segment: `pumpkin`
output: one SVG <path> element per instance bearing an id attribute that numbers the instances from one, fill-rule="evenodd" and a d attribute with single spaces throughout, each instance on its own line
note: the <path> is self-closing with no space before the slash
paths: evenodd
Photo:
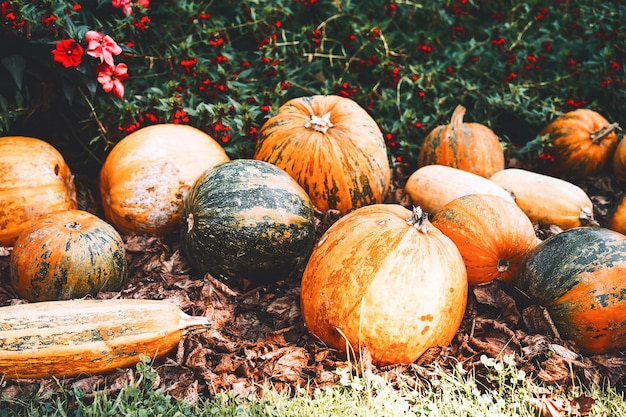
<path id="1" fill-rule="evenodd" d="M 468 194 L 487 194 L 499 196 L 512 202 L 514 201 L 510 193 L 495 183 L 486 178 L 470 172 L 456 168 L 442 165 L 426 165 L 418 169 L 409 176 L 405 185 L 405 191 L 409 196 L 414 205 L 419 205 L 427 214 L 434 215 L 446 204 L 455 199 Z"/>
<path id="2" fill-rule="evenodd" d="M 613 156 L 612 167 L 614 176 L 621 181 L 626 181 L 626 140 L 621 139 L 617 144 Z"/>
<path id="3" fill-rule="evenodd" d="M 158 124 L 142 128 L 130 134 L 116 144 L 106 158 L 100 173 L 100 189 L 105 218 L 123 233 L 140 233 L 162 235 L 176 231 L 180 221 L 180 215 L 184 199 L 196 179 L 206 170 L 229 159 L 221 145 L 203 131 L 190 126 L 174 124 Z"/>
<path id="4" fill-rule="evenodd" d="M 299 183 L 310 197 L 315 207 L 322 212 L 334 208 L 344 214 L 361 206 L 383 202 L 390 183 L 390 170 L 386 146 L 379 126 L 366 111 L 351 99 L 332 95 L 316 95 L 291 99 L 281 106 L 276 114 L 265 122 L 259 132 L 254 158 L 271 163 L 286 171 Z"/>
<path id="5" fill-rule="evenodd" d="M 626 234 L 626 196 L 622 196 L 617 202 L 617 204 L 611 209 L 609 213 L 608 224 L 608 228 L 623 234 Z"/>
<path id="6" fill-rule="evenodd" d="M 541 159 L 541 169 L 547 174 L 560 177 L 583 178 L 601 174 L 604 170 L 613 153 L 617 140 L 615 130 L 620 126 L 616 123 L 610 123 L 599 113 L 589 109 L 578 109 L 559 116 L 542 129 L 539 135 L 544 138 L 547 148 L 545 152 L 549 153 L 550 157 Z"/>
<path id="7" fill-rule="evenodd" d="M 82 299 L 80 300 L 49 301 L 0 307 L 0 375 L 7 379 L 38 378 L 64 378 L 85 374 L 89 375 L 106 373 L 134 365 L 139 362 L 142 354 L 154 359 L 161 358 L 178 346 L 182 337 L 190 332 L 209 328 L 210 322 L 206 317 L 194 317 L 186 314 L 170 302 L 157 300 L 121 299 L 95 300 Z"/>
<path id="8" fill-rule="evenodd" d="M 530 251 L 521 263 L 513 285 L 524 298 L 547 309 L 562 338 L 576 342 L 583 352 L 589 354 L 602 354 L 607 352 L 626 348 L 626 284 L 623 279 L 626 274 L 626 236 L 608 229 L 597 227 L 583 227 L 570 229 L 550 237 Z"/>
<path id="9" fill-rule="evenodd" d="M 594 218 L 593 203 L 584 190 L 572 183 L 559 178 L 535 172 L 517 168 L 508 168 L 493 175 L 490 180 L 512 193 L 517 204 L 532 221 L 547 225 L 555 225 L 565 230 L 574 227 L 596 225 Z"/>
<path id="10" fill-rule="evenodd" d="M 10 273 L 12 286 L 20 297 L 29 301 L 47 301 L 79 298 L 89 295 L 95 296 L 99 291 L 119 291 L 126 273 L 126 263 L 124 243 L 117 231 L 110 225 L 93 214 L 79 210 L 65 210 L 54 212 L 40 217 L 31 223 L 18 238 L 10 258 Z"/>
<path id="11" fill-rule="evenodd" d="M 491 129 L 484 125 L 479 123 L 464 122 L 463 118 L 466 112 L 466 108 L 458 104 L 453 113 L 449 124 L 437 126 L 423 140 L 418 158 L 418 167 L 435 164 L 444 165 L 464 170 L 488 178 L 494 173 L 505 168 L 504 151 L 499 139 Z"/>
<path id="12" fill-rule="evenodd" d="M 240 159 L 221 164 L 205 172 L 196 182 L 187 197 L 183 209 L 181 233 L 182 249 L 192 265 L 201 273 L 208 272 L 215 277 L 232 282 L 243 279 L 259 282 L 269 282 L 285 278 L 308 259 L 315 240 L 314 210 L 311 200 L 297 182 L 284 171 L 271 164 L 256 160 Z"/>
<path id="13" fill-rule="evenodd" d="M 301 284 L 301 310 L 307 329 L 323 343 L 348 353 L 366 347 L 369 351 L 374 364 L 383 365 L 413 362 L 431 347 L 448 345 L 458 329 L 464 314 L 468 290 L 467 276 L 462 257 L 454 243 L 428 221 L 427 216 L 417 207 L 412 212 L 397 204 L 377 204 L 360 208 L 342 217 L 324 233 L 315 247 L 303 274 Z"/>
<path id="14" fill-rule="evenodd" d="M 57 210 L 76 209 L 77 205 L 74 177 L 62 156 L 53 146 L 42 140 L 36 138 L 20 136 L 8 136 L 0 138 L 0 246 L 12 246 L 22 231 L 35 219 L 41 215 Z"/>
<path id="15" fill-rule="evenodd" d="M 432 224 L 454 242 L 462 255 L 467 271 L 468 283 L 472 286 L 488 282 L 498 278 L 508 283 L 512 280 L 523 257 L 538 244 L 532 222 L 516 204 L 498 196 L 482 194 L 470 194 L 458 198 L 445 205 L 432 219 Z"/>

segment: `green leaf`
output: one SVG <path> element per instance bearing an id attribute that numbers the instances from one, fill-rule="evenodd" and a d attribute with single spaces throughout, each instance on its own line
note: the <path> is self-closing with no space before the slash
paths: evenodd
<path id="1" fill-rule="evenodd" d="M 22 86 L 23 76 L 26 65 L 26 61 L 23 56 L 17 55 L 11 55 L 1 59 L 1 61 L 5 68 L 7 69 L 11 76 L 18 89 L 21 90 Z"/>

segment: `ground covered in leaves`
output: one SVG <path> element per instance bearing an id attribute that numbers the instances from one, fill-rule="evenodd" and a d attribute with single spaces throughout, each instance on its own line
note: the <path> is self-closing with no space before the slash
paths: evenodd
<path id="1" fill-rule="evenodd" d="M 339 352 L 316 341 L 304 327 L 299 306 L 299 270 L 289 278 L 266 286 L 256 286 L 248 282 L 227 285 L 208 275 L 202 276 L 195 274 L 181 252 L 177 235 L 159 237 L 127 235 L 125 239 L 128 258 L 128 276 L 121 293 L 100 293 L 99 298 L 141 298 L 170 300 L 191 315 L 205 315 L 212 320 L 212 329 L 186 336 L 164 361 L 153 364 L 158 371 L 157 386 L 175 397 L 191 401 L 225 391 L 232 391 L 237 395 L 260 394 L 266 388 L 316 387 L 336 384 L 340 377 L 337 368 L 348 368 L 353 364 Z M 384 376 L 392 386 L 425 384 L 434 368 L 450 369 L 460 362 L 466 368 L 474 367 L 478 376 L 484 367 L 479 359 L 484 354 L 496 358 L 513 354 L 519 367 L 539 380 L 566 388 L 574 381 L 601 383 L 607 381 L 623 389 L 626 375 L 626 355 L 622 352 L 590 357 L 583 356 L 572 343 L 561 339 L 547 312 L 539 306 L 523 305 L 499 280 L 470 290 L 466 313 L 460 328 L 450 346 L 428 350 L 416 363 L 379 368 L 371 364 L 366 351 L 361 353 L 360 371 Z M 98 390 L 115 391 L 135 378 L 134 369 L 126 369 L 107 375 L 87 375 L 59 381 L 45 379 L 1 382 L 0 393 L 12 397 L 53 393 L 61 389 L 80 388 L 88 397 Z M 604 226 L 610 203 L 621 193 L 622 186 L 609 177 L 597 177 L 580 184 L 594 200 L 597 220 Z M 19 302 L 9 285 L 8 269 L 9 251 L 0 247 L 0 306 Z M 410 206 L 410 202 L 402 187 L 409 173 L 405 166 L 395 168 L 393 183 L 386 202 Z M 100 214 L 94 184 L 79 178 L 77 183 L 89 210 Z M 318 237 L 340 216 L 335 212 L 316 213 Z M 537 226 L 537 236 L 543 239 L 559 231 L 549 227 Z"/>

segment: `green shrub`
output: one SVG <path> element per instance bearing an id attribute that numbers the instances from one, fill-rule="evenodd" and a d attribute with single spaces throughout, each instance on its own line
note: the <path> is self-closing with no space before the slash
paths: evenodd
<path id="1" fill-rule="evenodd" d="M 199 127 L 221 142 L 231 157 L 251 157 L 258 131 L 266 118 L 290 97 L 317 94 L 338 94 L 352 98 L 370 112 L 385 133 L 391 159 L 414 163 L 422 138 L 438 124 L 446 123 L 458 103 L 468 108 L 466 119 L 489 125 L 513 151 L 535 138 L 540 129 L 558 114 L 579 107 L 590 107 L 614 122 L 624 122 L 626 34 L 621 18 L 626 14 L 626 5 L 617 1 L 535 0 L 527 1 L 436 0 L 427 2 L 366 0 L 237 0 L 204 2 L 188 0 L 70 0 L 1 0 L 0 63 L 0 135 L 23 134 L 43 138 L 57 146 L 76 167 L 98 167 L 107 149 L 129 133 L 145 125 L 161 122 L 183 123 Z M 128 79 L 122 80 L 123 96 L 118 85 L 107 94 L 95 76 L 99 58 L 89 55 L 85 35 L 89 30 L 108 35 L 124 50 L 113 61 L 127 66 Z M 81 65 L 65 68 L 51 53 L 62 41 L 72 39 L 83 48 Z M 120 4 L 130 4 L 127 15 Z"/>

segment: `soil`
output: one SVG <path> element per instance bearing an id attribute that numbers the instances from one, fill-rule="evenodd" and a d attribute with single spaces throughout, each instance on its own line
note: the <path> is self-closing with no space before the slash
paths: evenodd
<path id="1" fill-rule="evenodd" d="M 287 279 L 263 286 L 245 281 L 226 284 L 209 275 L 200 276 L 193 271 L 183 255 L 176 235 L 160 236 L 125 235 L 128 263 L 128 275 L 121 292 L 99 294 L 97 298 L 141 298 L 170 300 L 190 315 L 202 315 L 211 319 L 212 325 L 209 330 L 187 335 L 165 359 L 153 364 L 157 372 L 155 386 L 174 396 L 191 402 L 229 390 L 241 397 L 257 394 L 268 388 L 295 392 L 295 388 L 310 389 L 339 383 L 341 368 L 359 372 L 366 378 L 375 375 L 384 377 L 396 388 L 429 384 L 434 368 L 448 370 L 460 364 L 467 369 L 473 368 L 478 377 L 487 371 L 480 359 L 483 354 L 496 359 L 513 354 L 518 367 L 542 382 L 561 387 L 566 393 L 572 383 L 609 383 L 623 390 L 626 372 L 626 354 L 622 352 L 593 356 L 583 356 L 573 342 L 561 339 L 547 311 L 538 305 L 525 305 L 499 280 L 470 289 L 466 313 L 454 340 L 445 348 L 432 348 L 414 363 L 382 367 L 372 366 L 365 349 L 357 366 L 340 352 L 324 345 L 309 334 L 304 326 L 299 306 L 299 280 L 302 270 L 296 271 Z M 58 393 L 60 389 L 81 388 L 89 399 L 98 389 L 114 392 L 135 379 L 135 370 L 130 368 L 105 375 L 84 375 L 58 381 L 53 379 L 1 381 L 0 394 L 18 398 L 36 394 L 45 397 Z M 605 227 L 610 207 L 623 193 L 624 186 L 608 176 L 588 179 L 579 184 L 594 200 L 596 220 Z M 8 272 L 9 248 L 0 248 L 0 305 L 21 303 L 9 286 Z M 76 178 L 82 207 L 101 216 L 95 181 L 90 178 Z M 402 190 L 410 169 L 401 165 L 393 171 L 393 183 L 386 201 L 409 207 L 411 202 Z M 336 211 L 316 212 L 318 238 L 340 216 Z M 536 229 L 538 238 L 544 239 L 561 231 L 555 227 L 538 225 Z"/>

